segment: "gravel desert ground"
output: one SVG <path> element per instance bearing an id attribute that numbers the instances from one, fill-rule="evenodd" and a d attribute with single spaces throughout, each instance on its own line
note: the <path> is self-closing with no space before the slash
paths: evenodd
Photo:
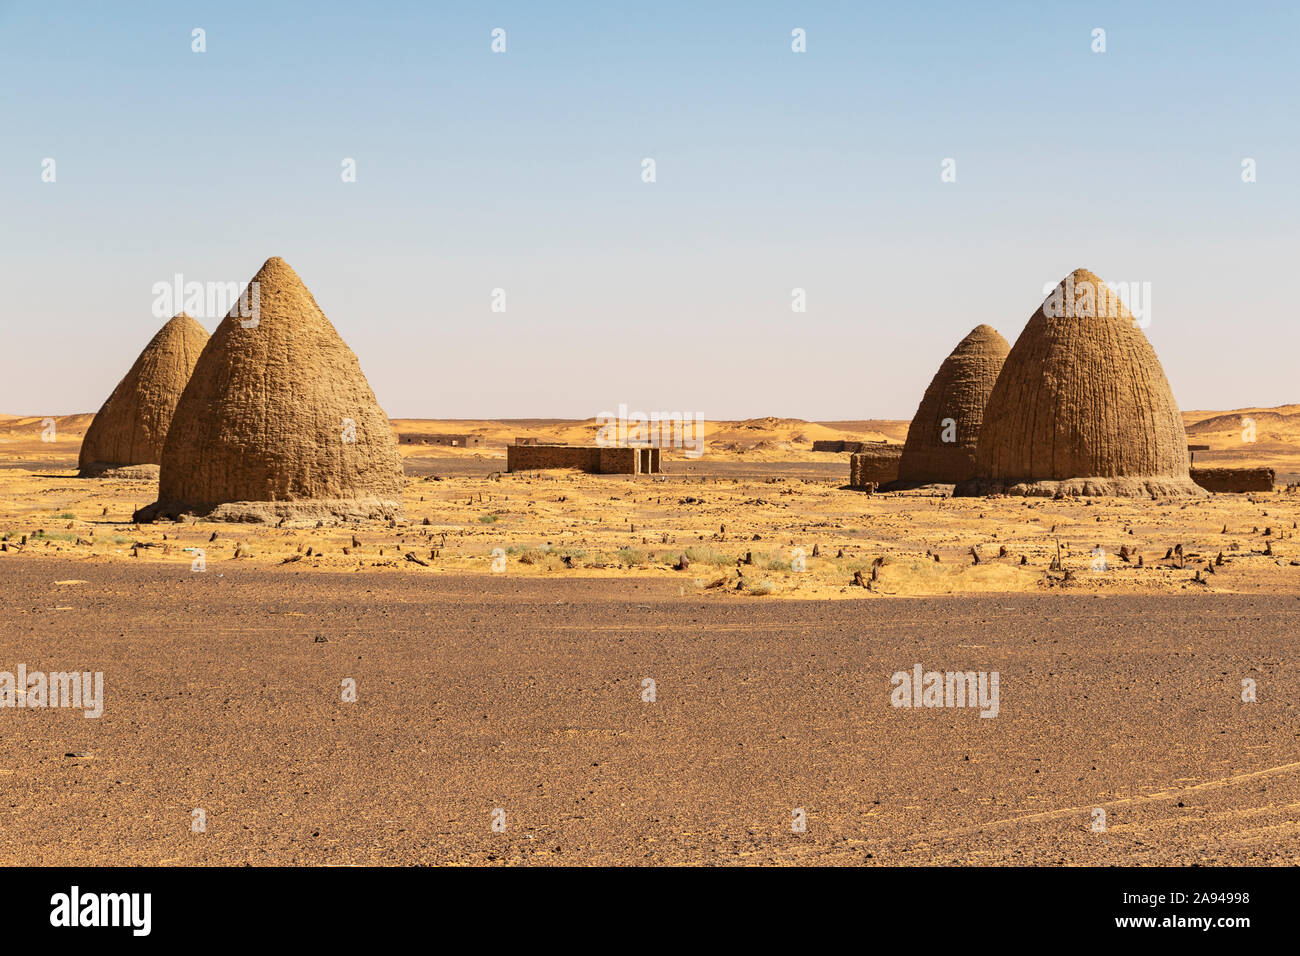
<path id="1" fill-rule="evenodd" d="M 671 582 L 525 579 L 500 575 L 318 574 L 291 568 L 179 576 L 156 564 L 17 557 L 6 562 L 0 659 L 50 671 L 75 666 L 105 673 L 104 716 L 90 721 L 79 712 L 27 712 L 8 734 L 0 860 L 13 864 L 561 863 L 992 864 L 1295 864 L 1300 813 L 1293 644 L 1300 597 L 1227 595 L 989 595 L 860 603 L 803 601 L 723 603 L 680 594 Z M 909 710 L 890 706 L 890 674 L 917 664 L 1001 673 L 998 718 L 963 709 Z M 1241 702 L 1242 679 L 1257 682 L 1258 702 Z M 339 686 L 354 679 L 356 702 L 341 702 Z M 192 833 L 193 811 L 205 812 L 206 833 Z M 792 813 L 805 813 L 806 831 L 792 832 Z M 1096 811 L 1105 811 L 1106 832 L 1093 832 Z"/>

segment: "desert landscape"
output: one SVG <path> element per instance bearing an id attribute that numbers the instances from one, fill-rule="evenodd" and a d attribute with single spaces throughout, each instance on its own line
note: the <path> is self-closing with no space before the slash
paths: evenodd
<path id="1" fill-rule="evenodd" d="M 403 572 L 420 576 L 484 573 L 582 578 L 674 577 L 681 593 L 817 600 L 1067 588 L 1109 592 L 1293 592 L 1300 578 L 1295 539 L 1300 498 L 1300 406 L 1180 413 L 1154 351 L 1128 309 L 1085 269 L 1068 274 L 1034 314 L 1013 346 L 986 324 L 967 335 L 937 369 L 912 420 L 812 422 L 771 417 L 720 423 L 694 417 L 641 421 L 624 407 L 591 420 L 391 421 L 382 413 L 359 365 L 291 266 L 272 256 L 248 284 L 259 293 L 256 319 L 237 303 L 212 337 L 182 312 L 148 344 L 96 416 L 5 418 L 0 493 L 0 554 L 140 561 L 183 569 L 231 560 L 243 569 Z"/>
<path id="2" fill-rule="evenodd" d="M 323 527 L 197 520 L 137 525 L 131 518 L 156 492 L 156 478 L 76 480 L 78 450 L 90 415 L 55 418 L 56 442 L 42 442 L 42 418 L 0 418 L 0 542 L 3 558 L 52 557 L 161 565 L 187 573 L 199 548 L 209 563 L 247 570 L 404 573 L 422 580 L 450 574 L 492 574 L 493 550 L 505 549 L 505 572 L 513 576 L 671 580 L 677 588 L 711 599 L 768 598 L 864 599 L 990 591 L 1039 592 L 1057 587 L 1100 592 L 1300 593 L 1300 548 L 1294 543 L 1300 496 L 1285 487 L 1300 481 L 1300 405 L 1184 414 L 1189 436 L 1211 447 L 1196 456 L 1223 467 L 1274 467 L 1279 485 L 1273 493 L 1228 494 L 1159 503 L 1129 498 L 962 498 L 926 491 L 866 494 L 848 489 L 847 454 L 812 451 L 812 441 L 901 441 L 909 423 L 882 421 L 815 423 L 770 418 L 706 424 L 707 455 L 695 461 L 668 449 L 661 476 L 585 475 L 569 470 L 505 474 L 505 446 L 517 436 L 589 445 L 598 429 L 595 421 L 394 421 L 405 473 L 401 522 L 335 522 Z M 481 435 L 485 445 L 471 448 L 401 443 L 403 435 Z M 1256 444 L 1241 442 L 1241 418 L 1253 417 L 1260 427 Z M 1092 571 L 1098 548 L 1105 553 L 1105 573 Z M 804 572 L 790 570 L 797 549 L 804 554 Z M 861 571 L 867 586 L 852 583 Z"/>
<path id="3" fill-rule="evenodd" d="M 506 473 L 505 447 L 519 440 L 591 445 L 596 420 L 391 421 L 403 471 L 400 519 L 134 520 L 158 492 L 156 472 L 76 477 L 89 415 L 0 419 L 0 616 L 4 657 L 53 671 L 76 660 L 107 675 L 103 717 L 53 711 L 10 737 L 7 815 L 28 828 L 3 827 L 4 863 L 257 864 L 1106 864 L 1294 864 L 1300 779 L 1288 686 L 1298 677 L 1290 645 L 1300 613 L 1299 478 L 1300 406 L 1182 413 L 1188 437 L 1216 467 L 1273 467 L 1274 491 L 1186 498 L 955 496 L 946 487 L 868 493 L 849 486 L 848 453 L 813 450 L 813 442 L 905 442 L 909 422 L 760 419 L 705 424 L 706 455 L 665 448 L 661 474 L 600 476 L 567 469 Z M 998 671 L 1005 691 L 996 721 L 958 710 L 898 711 L 888 702 L 889 675 L 917 661 Z M 1261 688 L 1256 703 L 1241 703 L 1243 678 Z M 1256 442 L 1242 442 L 1242 419 L 1257 422 Z M 356 681 L 354 701 L 339 698 L 344 680 Z"/>
<path id="4" fill-rule="evenodd" d="M 1266 926 L 1283 904 L 1236 879 L 1272 879 L 1300 862 L 1300 390 L 1289 272 L 1295 227 L 1295 8 L 1252 4 L 1224 17 L 1172 5 L 536 5 L 173 4 L 113 9 L 74 1 L 59 11 L 0 2 L 2 257 L 9 271 L 0 398 L 0 868 L 25 895 L 4 894 L 14 932 L 112 929 L 146 937 L 155 892 L 160 936 L 246 939 L 265 922 L 297 943 L 340 930 L 306 901 L 348 898 L 370 931 L 430 926 L 427 873 L 374 868 L 638 868 L 581 875 L 633 880 L 652 867 L 763 867 L 790 912 L 799 867 L 849 868 L 870 918 L 905 934 L 966 919 L 995 938 L 1058 942 L 1149 910 L 1177 928 Z M 438 874 L 474 908 L 501 898 L 552 916 L 549 897 L 476 886 L 520 873 Z M 637 927 L 645 916 L 615 905 L 601 915 Z"/>

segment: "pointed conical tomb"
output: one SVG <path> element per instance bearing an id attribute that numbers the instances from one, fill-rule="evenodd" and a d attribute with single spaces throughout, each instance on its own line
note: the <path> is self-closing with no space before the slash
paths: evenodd
<path id="1" fill-rule="evenodd" d="M 175 410 L 208 337 L 207 331 L 186 313 L 180 313 L 167 322 L 148 344 L 96 414 L 84 436 L 79 457 L 80 477 L 99 477 L 107 473 L 122 474 L 122 469 L 130 468 L 131 474 L 157 470 Z"/>
<path id="2" fill-rule="evenodd" d="M 136 520 L 151 520 L 189 513 L 226 521 L 307 520 L 330 518 L 389 518 L 402 516 L 403 471 L 394 435 L 352 351 L 347 347 L 296 274 L 281 258 L 269 258 L 212 336 L 179 403 L 162 458 L 158 501 L 137 513 Z"/>
<path id="3" fill-rule="evenodd" d="M 899 467 L 898 485 L 953 484 L 975 476 L 975 453 L 987 401 L 1010 349 L 1005 339 L 989 325 L 980 325 L 969 333 L 943 362 L 926 390 L 909 428 Z"/>
<path id="4" fill-rule="evenodd" d="M 1096 275 L 1080 268 L 1065 278 L 1032 316 L 1006 360 L 987 404 L 976 455 L 976 478 L 957 486 L 956 494 L 1004 493 L 1038 495 L 1204 496 L 1204 492 L 1190 480 L 1187 441 L 1179 410 L 1153 348 L 1124 304 Z"/>

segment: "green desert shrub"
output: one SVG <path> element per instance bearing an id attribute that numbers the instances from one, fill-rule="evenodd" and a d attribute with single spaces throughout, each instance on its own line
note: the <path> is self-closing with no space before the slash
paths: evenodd
<path id="1" fill-rule="evenodd" d="M 686 549 L 685 554 L 691 562 L 706 565 L 724 566 L 734 564 L 735 558 L 731 555 L 724 554 L 707 545 L 696 545 Z"/>
<path id="2" fill-rule="evenodd" d="M 649 558 L 645 552 L 639 549 L 628 547 L 624 547 L 617 552 L 617 556 L 620 562 L 630 567 L 648 564 Z"/>

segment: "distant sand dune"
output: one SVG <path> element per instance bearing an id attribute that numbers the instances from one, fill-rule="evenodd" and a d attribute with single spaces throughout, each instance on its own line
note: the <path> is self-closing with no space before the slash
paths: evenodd
<path id="1" fill-rule="evenodd" d="M 758 461 L 827 461 L 848 460 L 843 453 L 812 452 L 812 441 L 827 440 L 903 442 L 910 423 L 906 420 L 861 419 L 812 422 L 794 418 L 768 416 L 736 421 L 705 422 L 706 455 L 717 460 Z M 1246 408 L 1228 411 L 1198 410 L 1182 412 L 1190 443 L 1211 445 L 1210 452 L 1196 452 L 1196 462 L 1226 466 L 1272 466 L 1280 476 L 1300 474 L 1300 403 L 1271 408 Z M 398 437 L 407 434 L 471 434 L 486 438 L 487 447 L 461 448 L 439 445 L 400 444 L 402 458 L 503 458 L 505 446 L 519 436 L 584 445 L 594 443 L 598 427 L 596 420 L 522 419 L 393 419 L 391 423 Z M 53 444 L 40 441 L 43 416 L 0 414 L 0 457 L 20 456 L 52 461 L 75 460 L 93 414 L 54 416 L 57 439 Z M 1256 443 L 1242 442 L 1243 416 L 1256 421 Z"/>

